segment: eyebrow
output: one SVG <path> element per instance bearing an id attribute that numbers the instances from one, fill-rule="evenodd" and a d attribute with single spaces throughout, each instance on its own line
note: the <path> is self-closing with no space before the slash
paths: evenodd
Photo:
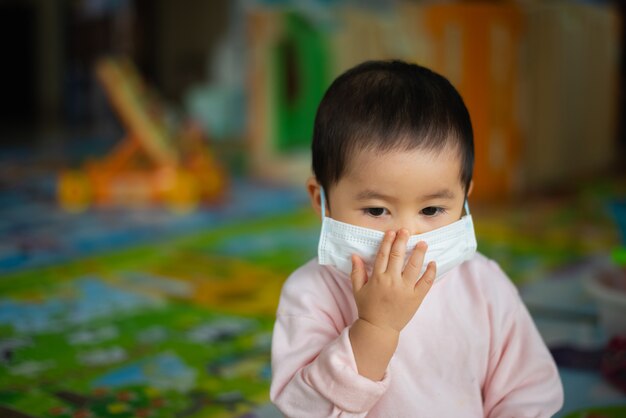
<path id="1" fill-rule="evenodd" d="M 356 199 L 362 201 L 373 199 L 385 200 L 389 201 L 390 200 L 395 200 L 393 197 L 386 195 L 376 191 L 369 189 L 367 189 L 362 191 L 357 194 Z"/>
<path id="2" fill-rule="evenodd" d="M 454 199 L 455 195 L 453 192 L 448 189 L 442 189 L 434 193 L 424 196 L 424 200 L 439 199 Z"/>
<path id="3" fill-rule="evenodd" d="M 377 199 L 382 200 L 391 201 L 395 200 L 395 198 L 376 191 L 369 189 L 367 189 L 360 192 L 356 195 L 356 199 L 362 201 L 373 199 Z M 446 199 L 452 199 L 456 196 L 453 192 L 448 189 L 442 189 L 433 193 L 423 196 L 421 200 Z"/>

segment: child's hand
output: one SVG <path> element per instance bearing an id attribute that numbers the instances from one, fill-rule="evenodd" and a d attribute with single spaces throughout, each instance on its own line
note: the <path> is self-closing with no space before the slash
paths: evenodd
<path id="1" fill-rule="evenodd" d="M 403 270 L 404 261 L 409 233 L 404 229 L 397 232 L 389 231 L 385 234 L 376 258 L 372 273 L 372 277 L 368 278 L 364 263 L 357 255 L 352 256 L 353 269 L 351 275 L 354 295 L 360 319 L 386 331 L 393 330 L 399 333 L 411 319 L 419 307 L 434 282 L 436 269 L 434 262 L 429 263 L 425 272 L 416 284 L 418 275 L 422 266 L 427 246 L 425 242 L 419 242 Z"/>

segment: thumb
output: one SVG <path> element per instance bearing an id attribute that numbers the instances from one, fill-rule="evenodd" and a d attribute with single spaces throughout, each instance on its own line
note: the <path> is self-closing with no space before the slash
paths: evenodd
<path id="1" fill-rule="evenodd" d="M 360 257 L 355 254 L 351 256 L 352 266 L 351 279 L 353 288 L 353 292 L 358 292 L 363 286 L 367 280 L 367 275 L 364 264 Z"/>

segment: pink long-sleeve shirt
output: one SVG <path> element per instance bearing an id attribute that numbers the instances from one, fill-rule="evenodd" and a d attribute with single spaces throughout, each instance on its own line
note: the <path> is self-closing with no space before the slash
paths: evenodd
<path id="1" fill-rule="evenodd" d="M 284 284 L 278 308 L 272 343 L 272 380 L 270 398 L 287 417 L 439 417 L 549 417 L 559 410 L 563 401 L 562 385 L 554 362 L 514 286 L 495 262 L 478 255 L 449 272 L 436 281 L 415 315 L 402 331 L 396 351 L 382 380 L 377 382 L 359 375 L 348 335 L 349 327 L 358 317 L 349 277 L 332 267 L 322 266 L 314 259 L 295 271 Z"/>

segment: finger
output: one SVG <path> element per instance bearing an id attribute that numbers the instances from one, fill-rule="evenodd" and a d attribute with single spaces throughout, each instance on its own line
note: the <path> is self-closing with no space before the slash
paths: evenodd
<path id="1" fill-rule="evenodd" d="M 354 293 L 358 292 L 363 286 L 367 281 L 367 274 L 364 263 L 357 255 L 353 254 L 351 259 L 352 263 L 351 279 Z"/>
<path id="2" fill-rule="evenodd" d="M 436 274 L 436 265 L 434 261 L 431 261 L 428 265 L 424 273 L 415 285 L 414 290 L 420 302 L 423 300 L 431 288 L 435 280 Z"/>
<path id="3" fill-rule="evenodd" d="M 427 243 L 423 241 L 419 241 L 413 251 L 404 269 L 403 276 L 404 279 L 410 281 L 415 282 L 418 278 L 423 264 L 426 251 L 428 247 Z"/>
<path id="4" fill-rule="evenodd" d="M 388 272 L 394 275 L 401 276 L 402 270 L 404 265 L 404 261 L 406 252 L 406 246 L 409 236 L 408 230 L 402 229 L 397 233 L 396 238 L 391 247 L 387 269 L 387 273 Z"/>
<path id="5" fill-rule="evenodd" d="M 384 236 L 377 254 L 373 270 L 375 273 L 380 274 L 384 273 L 387 269 L 388 262 L 389 256 L 391 249 L 392 244 L 396 236 L 395 231 L 387 231 Z"/>

